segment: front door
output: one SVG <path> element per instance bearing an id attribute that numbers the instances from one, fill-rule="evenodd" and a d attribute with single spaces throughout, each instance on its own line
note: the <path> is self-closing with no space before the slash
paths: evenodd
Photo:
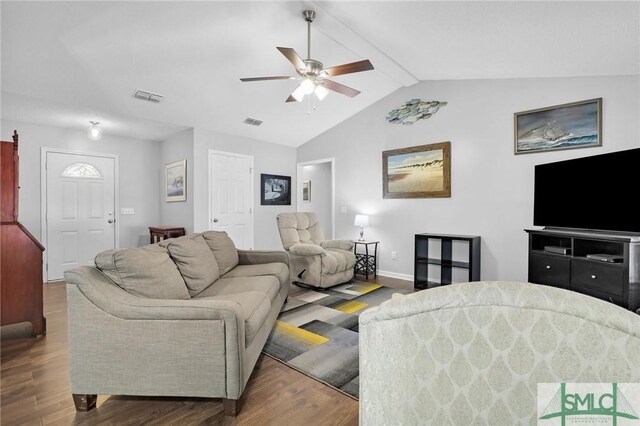
<path id="1" fill-rule="evenodd" d="M 209 164 L 211 177 L 210 186 L 210 223 L 209 230 L 226 231 L 238 249 L 253 249 L 253 192 L 252 187 L 253 167 L 253 157 L 230 153 L 211 152 Z"/>
<path id="2" fill-rule="evenodd" d="M 46 207 L 45 220 L 47 240 L 47 281 L 62 279 L 64 271 L 83 265 L 93 265 L 95 255 L 102 251 L 115 248 L 116 233 L 115 190 L 115 158 L 54 152 L 46 152 Z"/>

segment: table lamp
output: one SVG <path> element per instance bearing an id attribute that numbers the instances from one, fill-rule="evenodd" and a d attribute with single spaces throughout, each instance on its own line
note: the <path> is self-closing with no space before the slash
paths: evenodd
<path id="1" fill-rule="evenodd" d="M 364 228 L 365 227 L 369 226 L 369 216 L 367 215 L 356 215 L 355 217 L 354 226 L 359 226 L 360 228 L 360 239 L 357 241 L 365 241 L 364 236 L 363 238 Z"/>

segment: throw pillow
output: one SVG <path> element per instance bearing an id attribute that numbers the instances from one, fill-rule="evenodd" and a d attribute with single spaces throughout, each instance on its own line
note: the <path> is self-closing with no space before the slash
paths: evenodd
<path id="1" fill-rule="evenodd" d="M 109 279 L 128 292 L 137 296 L 158 299 L 189 299 L 190 296 L 184 281 L 177 267 L 170 257 L 166 248 L 155 245 L 149 245 L 144 247 L 125 249 L 109 250 L 98 254 L 95 258 L 96 267 L 102 271 Z"/>
<path id="2" fill-rule="evenodd" d="M 215 282 L 219 277 L 219 266 L 212 252 L 206 243 L 202 235 L 196 235 L 195 237 L 189 236 L 168 240 L 167 247 L 171 257 L 174 261 L 183 277 L 188 288 L 189 292 L 192 297 L 198 294 Z"/>
<path id="3" fill-rule="evenodd" d="M 239 262 L 237 250 L 233 242 L 226 232 L 222 231 L 207 231 L 201 234 L 203 235 L 205 241 L 213 253 L 219 266 L 219 271 L 220 275 L 223 275 L 238 265 Z"/>

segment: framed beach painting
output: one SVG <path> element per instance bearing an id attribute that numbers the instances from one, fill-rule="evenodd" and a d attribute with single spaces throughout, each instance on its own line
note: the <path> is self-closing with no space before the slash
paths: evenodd
<path id="1" fill-rule="evenodd" d="M 180 160 L 171 163 L 165 164 L 165 188 L 166 200 L 167 202 L 186 201 L 186 160 Z"/>
<path id="2" fill-rule="evenodd" d="M 602 142 L 601 128 L 602 124 L 602 98 L 588 100 L 559 105 L 521 112 L 514 113 L 514 150 L 515 154 L 531 153 L 545 151 L 570 149 L 601 146 Z"/>
<path id="3" fill-rule="evenodd" d="M 289 176 L 274 175 L 268 174 L 261 174 L 261 205 L 291 205 L 291 177 Z"/>
<path id="4" fill-rule="evenodd" d="M 450 141 L 387 151 L 382 152 L 383 168 L 383 195 L 384 199 L 397 198 L 443 198 L 451 196 L 451 164 Z"/>

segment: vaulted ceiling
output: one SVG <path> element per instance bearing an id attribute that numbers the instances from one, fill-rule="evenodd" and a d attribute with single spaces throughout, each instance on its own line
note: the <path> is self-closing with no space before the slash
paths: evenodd
<path id="1" fill-rule="evenodd" d="M 103 122 L 104 132 L 160 140 L 185 127 L 197 127 L 293 146 L 306 142 L 401 87 L 424 80 L 626 75 L 640 75 L 640 3 L 631 2 L 402 2 L 380 1 L 330 2 L 267 1 L 253 2 L 139 2 L 1 2 L 1 81 L 3 118 L 74 128 L 87 128 L 89 119 Z M 329 66 L 370 58 L 376 70 L 337 77 L 333 79 L 363 92 L 353 100 L 334 92 L 312 109 L 308 103 L 284 103 L 298 82 L 292 80 L 241 83 L 239 77 L 294 74 L 293 67 L 274 47 L 292 47 L 302 56 L 306 56 L 306 25 L 300 12 L 309 7 L 318 13 L 312 27 L 312 57 Z M 135 89 L 149 90 L 166 96 L 162 103 L 152 104 L 131 97 Z M 258 128 L 242 123 L 247 116 L 265 121 Z"/>

